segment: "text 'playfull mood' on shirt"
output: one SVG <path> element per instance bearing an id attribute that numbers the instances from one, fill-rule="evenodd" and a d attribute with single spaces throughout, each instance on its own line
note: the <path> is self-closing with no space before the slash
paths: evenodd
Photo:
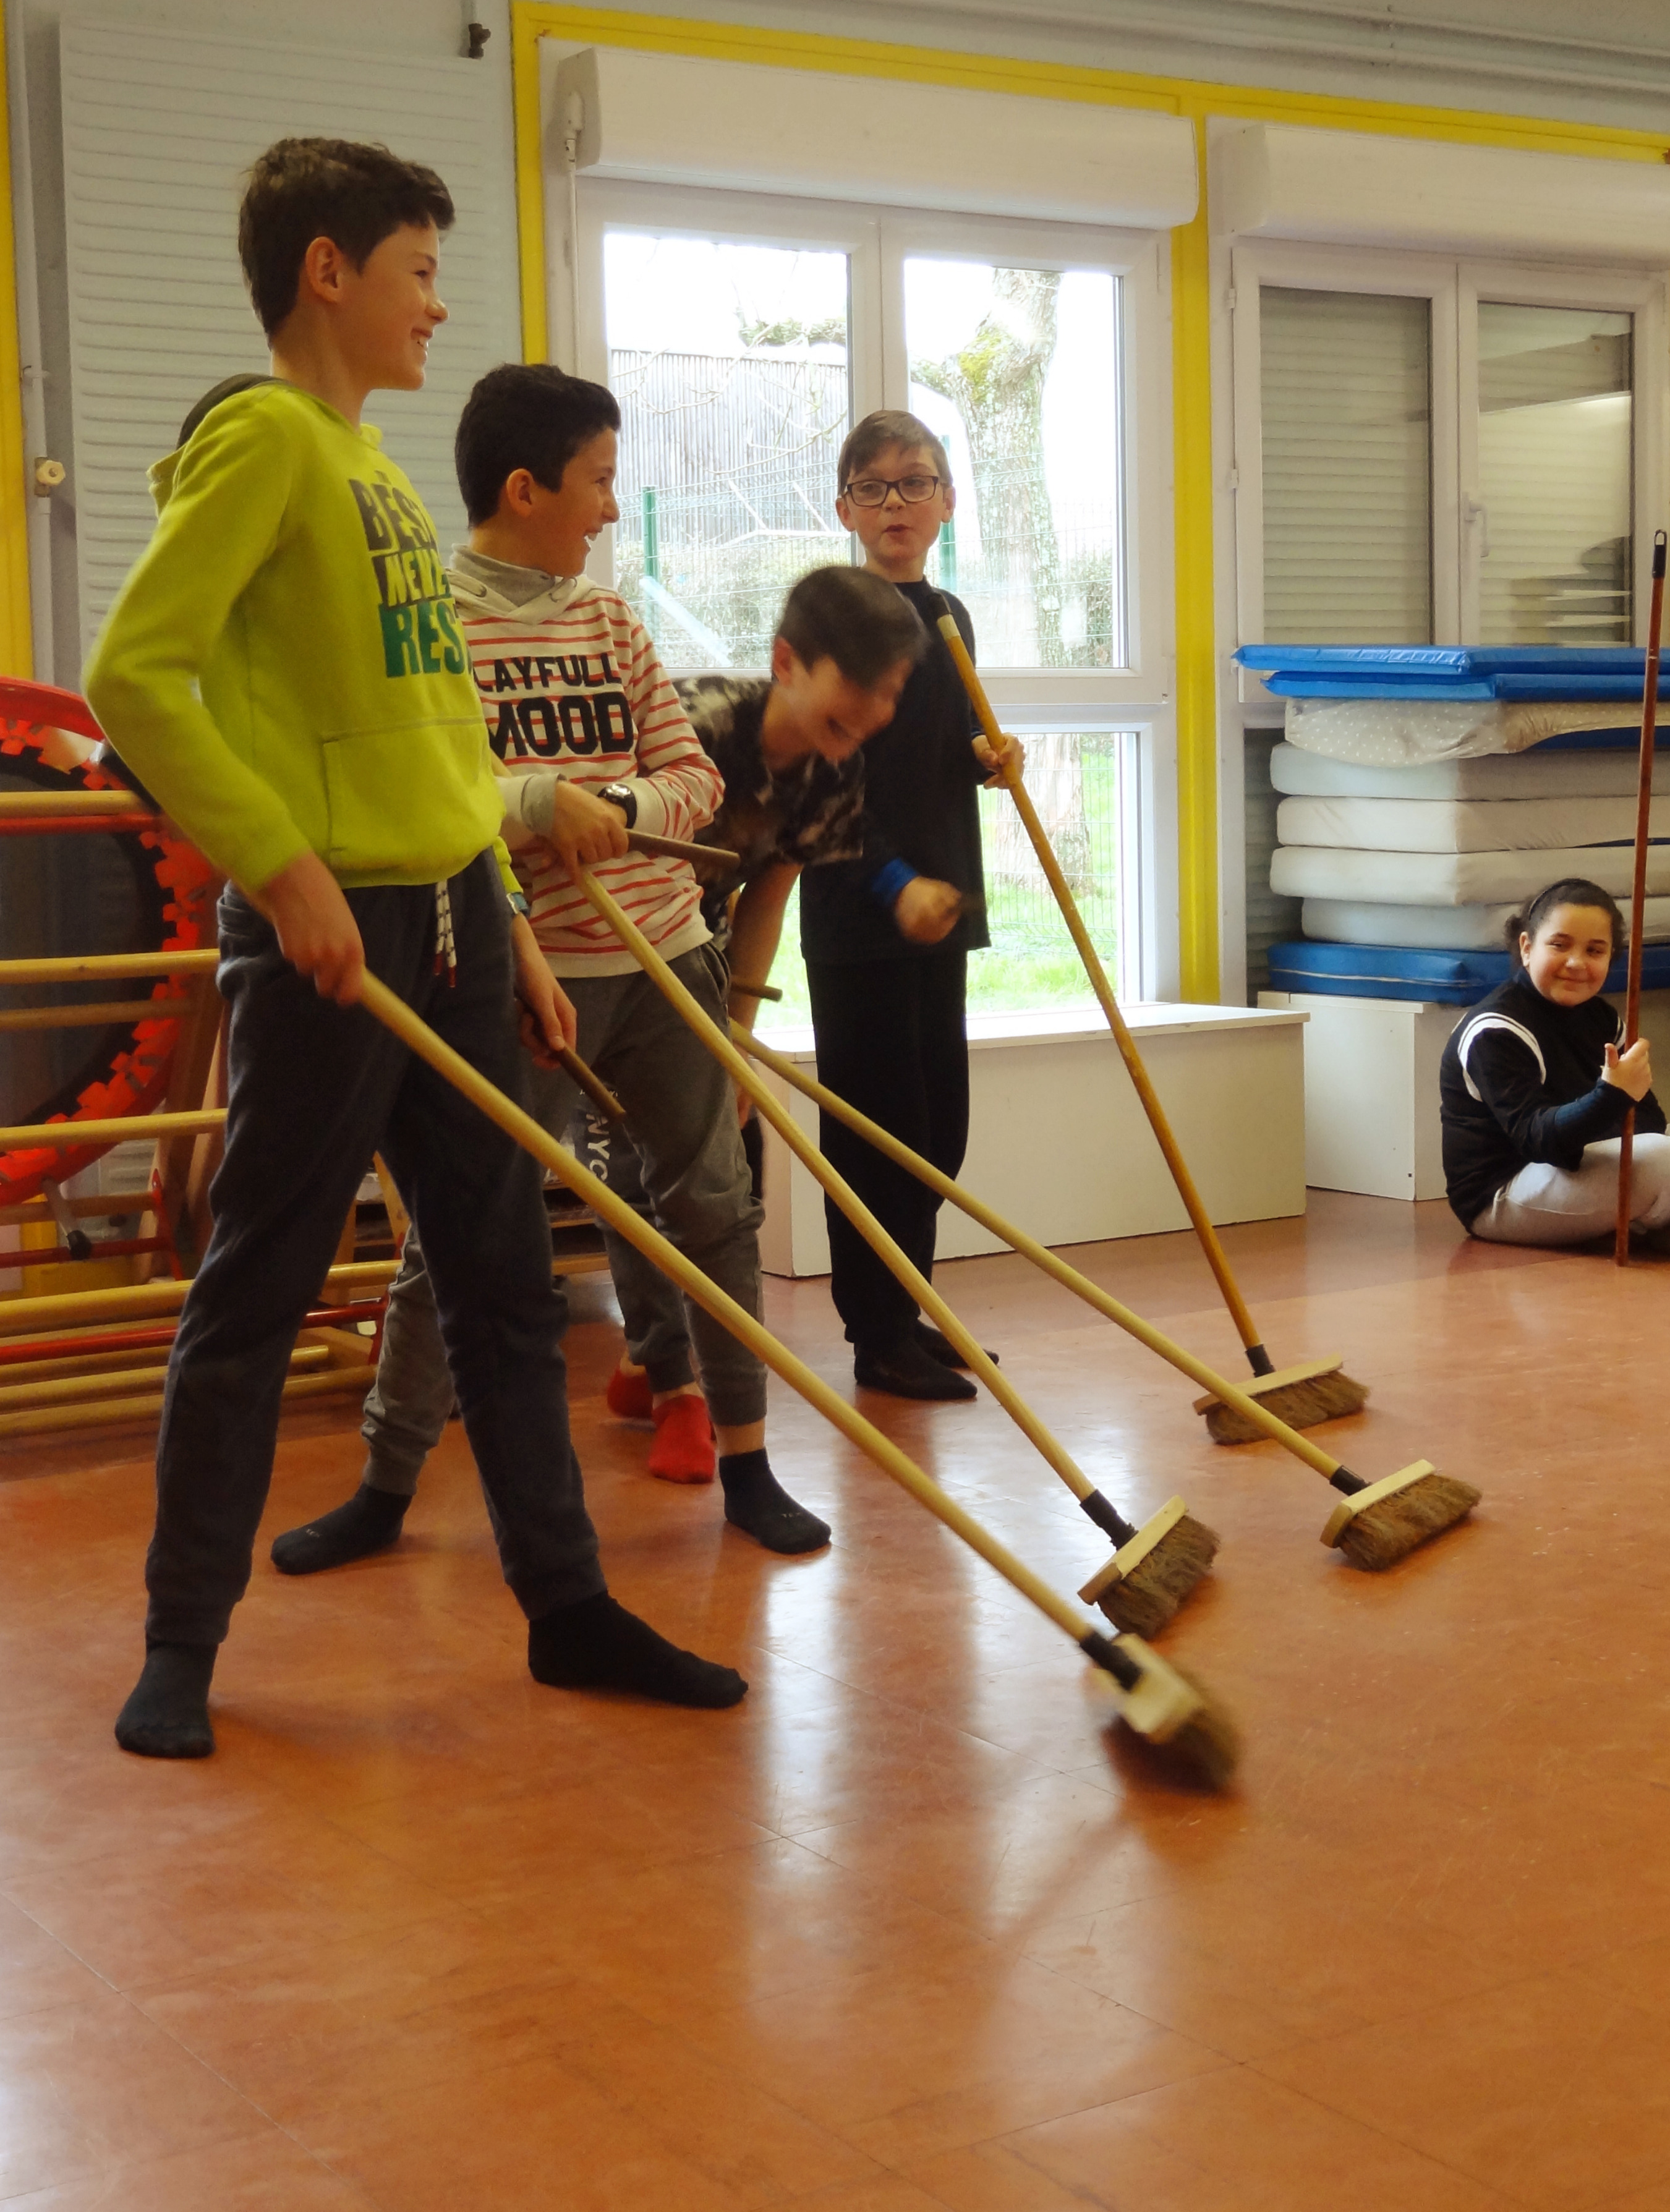
<path id="1" fill-rule="evenodd" d="M 713 815 L 724 794 L 720 778 L 695 736 L 647 633 L 618 594 L 585 580 L 553 580 L 552 591 L 517 605 L 486 579 L 485 565 L 462 553 L 450 571 L 491 745 L 513 782 L 508 811 L 519 811 L 513 784 L 553 775 L 596 793 L 610 784 L 627 784 L 636 803 L 636 829 L 688 842 Z M 625 974 L 638 963 L 578 889 L 544 840 L 531 840 L 514 848 L 514 865 L 529 899 L 534 934 L 558 975 Z M 592 872 L 658 951 L 671 959 L 707 940 L 698 881 L 688 863 L 633 853 Z"/>

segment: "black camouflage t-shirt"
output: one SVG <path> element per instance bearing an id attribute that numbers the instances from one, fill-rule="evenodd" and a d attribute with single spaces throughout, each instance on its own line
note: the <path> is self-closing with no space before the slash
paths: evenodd
<path id="1" fill-rule="evenodd" d="M 704 750 L 718 768 L 726 788 L 719 812 L 698 834 L 697 842 L 736 851 L 741 868 L 718 863 L 696 869 L 703 883 L 702 915 L 722 945 L 726 935 L 726 906 L 731 893 L 772 865 L 785 862 L 798 866 L 856 858 L 861 854 L 865 785 L 862 752 L 837 766 L 812 753 L 779 773 L 768 769 L 762 756 L 762 732 L 765 706 L 772 687 L 770 678 L 714 675 L 677 680 L 673 688 Z"/>

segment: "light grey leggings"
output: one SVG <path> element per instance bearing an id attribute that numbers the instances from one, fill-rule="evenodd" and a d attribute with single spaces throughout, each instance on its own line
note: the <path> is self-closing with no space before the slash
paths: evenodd
<path id="1" fill-rule="evenodd" d="M 1620 1139 L 1610 1139 L 1588 1145 L 1576 1171 L 1534 1162 L 1521 1170 L 1471 1224 L 1471 1234 L 1484 1240 L 1531 1246 L 1557 1246 L 1582 1243 L 1612 1232 L 1617 1215 Z M 1670 1136 L 1644 1133 L 1633 1139 L 1631 1177 L 1631 1222 L 1636 1231 L 1651 1233 L 1670 1227 Z"/>

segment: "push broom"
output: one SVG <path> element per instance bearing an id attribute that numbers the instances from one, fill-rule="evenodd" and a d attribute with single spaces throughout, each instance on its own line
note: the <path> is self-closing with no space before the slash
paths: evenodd
<path id="1" fill-rule="evenodd" d="M 854 1108 L 759 1041 L 740 1024 L 732 1024 L 732 1036 L 749 1054 L 1044 1272 L 1236 1411 L 1254 1432 L 1271 1437 L 1324 1477 L 1345 1501 L 1335 1507 L 1322 1533 L 1322 1542 L 1339 1548 L 1354 1565 L 1378 1571 L 1396 1564 L 1420 1544 L 1465 1518 L 1481 1495 L 1474 1486 L 1439 1474 L 1424 1460 L 1372 1483 L 1356 1474 L 1279 1419 L 1266 1402 L 1227 1382 L 1198 1359 Z M 1100 1601 L 1099 1577 L 1078 1593 L 1086 1601 Z"/>
<path id="2" fill-rule="evenodd" d="M 584 894 L 694 1032 L 698 1036 L 979 1376 L 1073 1495 L 1088 1517 L 1115 1542 L 1119 1550 L 1096 1578 L 1096 1602 L 1118 1627 L 1151 1636 L 1166 1625 L 1209 1569 L 1219 1540 L 1175 1497 L 1139 1528 L 1124 1519 L 1088 1478 L 866 1206 L 812 1143 L 742 1055 L 589 870 L 577 872 Z"/>
<path id="3" fill-rule="evenodd" d="M 1625 1050 L 1637 1041 L 1644 925 L 1647 863 L 1649 855 L 1661 620 L 1665 582 L 1667 535 L 1661 530 L 1655 538 L 1641 738 L 1624 1040 Z M 1621 1137 L 1614 1258 L 1618 1267 L 1628 1265 L 1631 1207 L 1631 1174 L 1635 1112 L 1632 1105 L 1625 1118 Z"/>
<path id="4" fill-rule="evenodd" d="M 1233 1723 L 1205 1691 L 1132 1633 L 1109 1638 L 1090 1625 L 893 1443 L 613 1192 L 586 1170 L 556 1139 L 439 1037 L 381 980 L 367 972 L 361 1000 L 369 1012 L 697 1303 L 1067 1635 L 1109 1680 L 1119 1717 L 1136 1735 L 1168 1751 L 1191 1771 L 1216 1788 L 1227 1783 L 1237 1762 L 1240 1743 Z"/>
<path id="5" fill-rule="evenodd" d="M 1339 1358 L 1325 1358 L 1277 1370 L 1266 1352 L 1120 1010 L 1056 855 L 1024 785 L 1017 763 L 1011 763 L 1000 778 L 1010 791 L 1242 1341 L 1255 1379 L 1248 1395 L 1268 1401 L 1291 1427 L 1304 1427 L 1362 1410 L 1368 1389 L 1344 1373 Z M 940 599 L 937 623 L 989 742 L 1000 755 L 1004 734 L 953 617 Z M 1226 1400 L 1197 1408 L 1206 1413 L 1209 1433 L 1220 1444 L 1251 1441 L 1256 1432 Z"/>

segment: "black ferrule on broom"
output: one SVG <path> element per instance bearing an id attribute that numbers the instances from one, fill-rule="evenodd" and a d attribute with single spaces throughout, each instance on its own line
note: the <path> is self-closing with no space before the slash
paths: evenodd
<path id="1" fill-rule="evenodd" d="M 1661 621 L 1666 572 L 1667 534 L 1662 529 L 1655 535 L 1640 746 L 1632 894 L 1628 954 L 1624 1048 L 1626 1051 L 1637 1041 L 1644 922 L 1648 848 L 1649 842 Z M 1614 1257 L 1618 1266 L 1628 1265 L 1631 1206 L 1631 1173 L 1635 1110 L 1632 1104 L 1625 1117 L 1621 1138 Z"/>

